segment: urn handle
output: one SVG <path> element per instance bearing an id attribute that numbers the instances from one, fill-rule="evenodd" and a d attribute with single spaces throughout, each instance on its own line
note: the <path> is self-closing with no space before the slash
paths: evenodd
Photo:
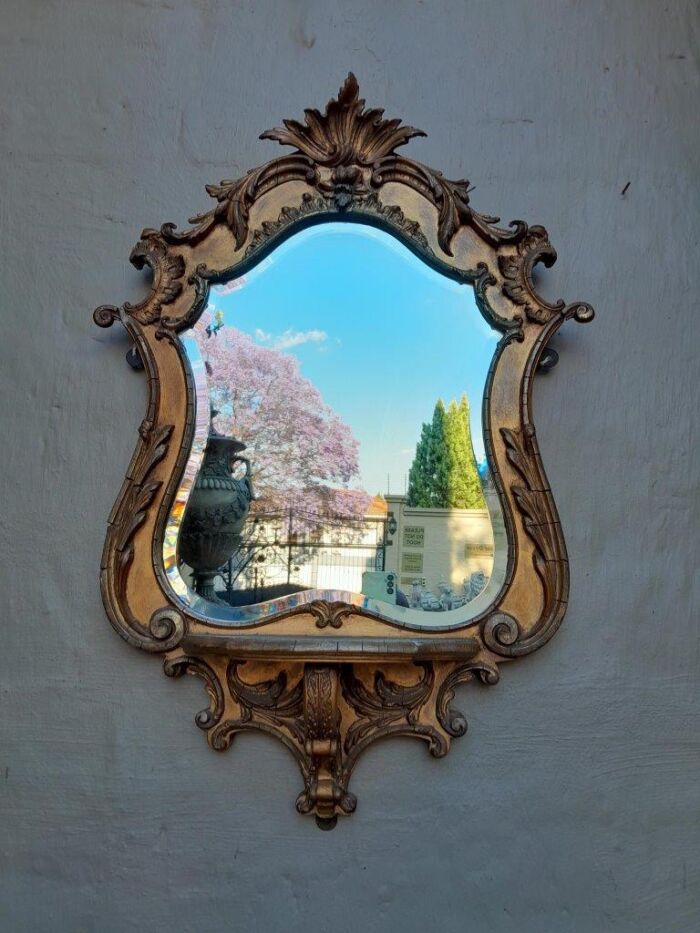
<path id="1" fill-rule="evenodd" d="M 251 501 L 256 498 L 252 482 L 251 473 L 251 463 L 249 458 L 235 453 L 231 458 L 230 463 L 230 469 L 233 470 L 233 467 L 236 462 L 242 462 L 245 466 L 245 474 L 241 481 L 247 486 L 249 497 Z"/>

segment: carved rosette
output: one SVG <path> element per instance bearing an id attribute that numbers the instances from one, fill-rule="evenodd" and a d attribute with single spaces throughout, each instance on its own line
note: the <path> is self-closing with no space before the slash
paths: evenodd
<path id="1" fill-rule="evenodd" d="M 585 303 L 546 302 L 535 290 L 532 271 L 539 263 L 549 268 L 557 258 L 545 229 L 517 220 L 502 228 L 497 217 L 479 213 L 471 206 L 469 181 L 447 179 L 439 172 L 396 151 L 423 132 L 366 105 L 351 74 L 324 110 L 306 109 L 303 122 L 289 120 L 261 135 L 293 149 L 238 178 L 206 187 L 215 206 L 191 219 L 189 228 L 180 231 L 171 223 L 144 230 L 130 257 L 134 266 L 152 270 L 152 287 L 141 304 L 102 305 L 93 313 L 96 323 L 106 328 L 119 319 L 135 340 L 149 375 L 150 401 L 135 454 L 109 523 L 101 570 L 102 597 L 113 626 L 125 640 L 147 651 L 165 653 L 165 673 L 173 678 L 188 673 L 203 679 L 210 704 L 195 717 L 213 749 L 226 750 L 237 732 L 256 731 L 272 735 L 292 752 L 302 772 L 303 788 L 296 801 L 299 812 L 314 814 L 324 829 L 355 809 L 356 801 L 348 787 L 354 765 L 364 750 L 378 738 L 410 735 L 424 740 L 431 754 L 440 758 L 467 728 L 465 717 L 451 705 L 458 687 L 472 680 L 488 685 L 498 683 L 498 662 L 535 651 L 555 633 L 563 618 L 568 594 L 568 562 L 555 505 L 543 470 L 530 417 L 529 383 L 548 339 L 565 320 L 591 321 L 594 310 Z M 334 218 L 361 221 L 386 228 L 428 262 L 473 285 L 480 310 L 504 336 L 490 374 L 490 389 L 506 354 L 520 344 L 519 375 L 507 414 L 489 412 L 488 453 L 509 530 L 509 583 L 489 611 L 451 635 L 475 648 L 444 655 L 407 650 L 403 661 L 381 661 L 400 637 L 410 646 L 441 643 L 424 632 L 407 639 L 399 623 L 386 623 L 361 607 L 319 599 L 272 617 L 254 628 L 264 656 L 267 632 L 280 639 L 289 624 L 314 646 L 307 657 L 299 653 L 295 634 L 287 637 L 288 654 L 252 659 L 236 654 L 236 637 L 191 616 L 170 591 L 158 562 L 160 540 L 188 452 L 195 402 L 177 334 L 194 324 L 206 303 L 210 281 L 225 279 L 241 262 L 251 263 L 296 228 Z M 507 602 L 512 583 L 537 588 L 542 606 L 534 619 Z M 464 268 L 455 258 L 465 243 L 475 243 L 473 268 Z M 206 627 L 206 639 L 229 638 L 225 651 L 195 637 Z M 286 185 L 293 194 L 265 202 L 260 200 Z M 416 192 L 430 207 L 416 219 Z"/>

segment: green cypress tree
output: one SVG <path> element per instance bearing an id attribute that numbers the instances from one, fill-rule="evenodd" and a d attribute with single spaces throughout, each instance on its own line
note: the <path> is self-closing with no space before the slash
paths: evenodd
<path id="1" fill-rule="evenodd" d="M 422 424 L 421 435 L 409 473 L 407 500 L 408 506 L 442 508 L 486 508 L 485 501 L 472 443 L 469 405 L 466 395 L 462 395 L 459 405 L 453 399 L 447 408 L 440 398 L 435 406 L 432 422 Z"/>
<path id="2" fill-rule="evenodd" d="M 407 497 L 407 505 L 414 507 L 426 507 L 430 505 L 430 475 L 428 462 L 431 439 L 431 424 L 422 423 L 421 436 L 416 446 L 416 452 L 409 473 Z"/>
<path id="3" fill-rule="evenodd" d="M 468 462 L 463 415 L 454 398 L 448 406 L 445 419 L 445 445 L 448 465 L 446 507 L 457 508 L 464 508 L 468 497 L 467 476 Z"/>
<path id="4" fill-rule="evenodd" d="M 463 508 L 480 509 L 486 508 L 486 504 L 473 446 L 471 428 L 469 404 L 466 394 L 463 394 L 460 401 L 459 410 L 461 417 L 463 436 L 465 492 Z"/>
<path id="5" fill-rule="evenodd" d="M 449 457 L 446 440 L 446 409 L 442 399 L 438 399 L 434 411 L 431 426 L 428 464 L 430 476 L 430 488 L 429 492 L 430 506 L 438 508 L 446 508 L 448 503 Z"/>

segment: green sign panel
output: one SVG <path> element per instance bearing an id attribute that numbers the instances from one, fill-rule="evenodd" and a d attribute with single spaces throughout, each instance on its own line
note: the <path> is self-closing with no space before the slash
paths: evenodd
<path id="1" fill-rule="evenodd" d="M 410 526 L 406 525 L 403 530 L 403 545 L 406 547 L 415 547 L 422 548 L 424 545 L 424 526 Z"/>

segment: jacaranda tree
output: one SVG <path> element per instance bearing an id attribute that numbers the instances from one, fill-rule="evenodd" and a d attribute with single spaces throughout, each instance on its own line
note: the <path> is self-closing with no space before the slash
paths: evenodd
<path id="1" fill-rule="evenodd" d="M 293 355 L 259 345 L 247 334 L 228 325 L 211 334 L 206 333 L 211 318 L 205 314 L 196 327 L 196 337 L 208 374 L 210 403 L 219 413 L 214 423 L 221 433 L 235 437 L 248 445 L 244 455 L 250 459 L 253 485 L 261 507 L 266 510 L 292 508 L 298 513 L 301 526 L 303 513 L 329 512 L 356 518 L 363 515 L 372 497 L 349 486 L 359 475 L 358 453 L 359 445 L 350 428 L 324 401 L 318 389 L 301 374 L 299 360 Z"/>

